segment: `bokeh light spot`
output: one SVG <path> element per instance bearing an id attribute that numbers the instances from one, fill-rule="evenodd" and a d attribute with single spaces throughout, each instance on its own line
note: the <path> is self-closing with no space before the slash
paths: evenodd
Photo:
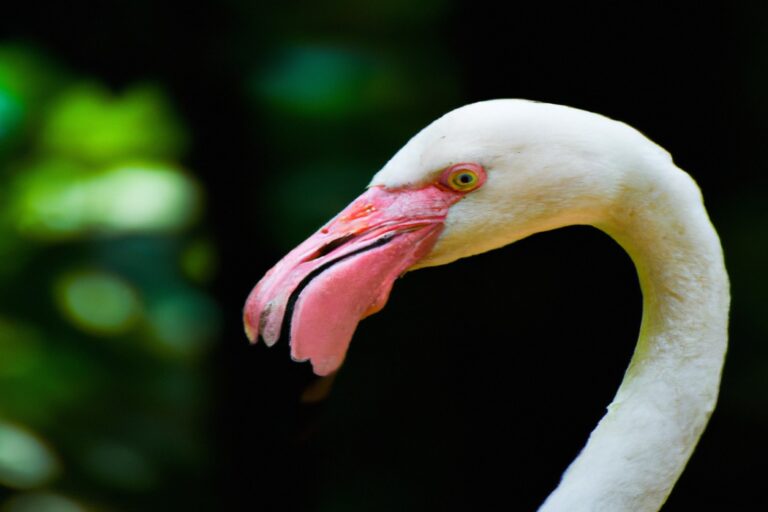
<path id="1" fill-rule="evenodd" d="M 271 105 L 296 114 L 311 115 L 342 114 L 347 110 L 356 108 L 365 92 L 375 66 L 361 55 L 341 47 L 308 45 L 291 47 L 285 49 L 275 57 L 273 65 L 257 77 L 254 83 L 257 95 Z"/>
<path id="2" fill-rule="evenodd" d="M 56 239 L 92 233 L 119 234 L 134 232 L 154 232 L 180 229 L 190 224 L 196 217 L 200 209 L 202 194 L 200 188 L 192 178 L 178 170 L 158 164 L 134 164 L 119 166 L 103 172 L 88 174 L 65 162 L 50 160 L 20 176 L 14 195 L 15 205 L 14 217 L 18 230 L 29 237 Z"/>
<path id="3" fill-rule="evenodd" d="M 128 283 L 114 275 L 97 271 L 83 271 L 66 275 L 60 280 L 56 289 L 57 302 L 68 319 L 82 330 L 97 334 L 118 334 L 125 331 L 132 326 L 140 311 L 139 299 L 135 291 Z"/>
<path id="4" fill-rule="evenodd" d="M 200 194 L 196 184 L 192 179 L 181 173 L 168 168 L 137 166 L 130 166 L 116 169 L 91 182 L 90 197 L 103 199 L 92 203 L 93 220 L 100 219 L 105 227 L 116 230 L 164 230 L 184 227 L 193 219 L 200 201 Z"/>
<path id="5" fill-rule="evenodd" d="M 179 124 L 175 120 L 167 101 L 159 89 L 151 86 L 139 86 L 129 89 L 121 96 L 115 97 L 104 87 L 91 83 L 79 83 L 60 95 L 52 106 L 47 123 L 42 132 L 42 143 L 46 150 L 59 156 L 96 163 L 112 162 L 119 159 L 136 158 L 169 158 L 177 156 L 183 147 L 185 137 Z"/>
<path id="6" fill-rule="evenodd" d="M 0 483 L 9 487 L 23 489 L 33 488 L 47 483 L 59 473 L 59 464 L 57 458 L 49 447 L 39 438 L 26 430 L 6 422 L 0 420 Z"/>

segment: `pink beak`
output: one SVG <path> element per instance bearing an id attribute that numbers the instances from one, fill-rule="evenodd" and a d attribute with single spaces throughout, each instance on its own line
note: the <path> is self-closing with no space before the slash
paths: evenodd
<path id="1" fill-rule="evenodd" d="M 430 252 L 442 230 L 449 207 L 461 198 L 461 194 L 433 185 L 422 188 L 389 190 L 379 186 L 369 189 L 321 229 L 289 253 L 262 278 L 248 297 L 244 311 L 245 330 L 250 340 L 256 343 L 259 333 L 269 347 L 282 338 L 289 338 L 292 358 L 299 361 L 310 360 L 316 375 L 327 375 L 338 369 L 342 363 L 354 331 L 359 321 L 383 308 L 389 296 L 394 280 Z"/>

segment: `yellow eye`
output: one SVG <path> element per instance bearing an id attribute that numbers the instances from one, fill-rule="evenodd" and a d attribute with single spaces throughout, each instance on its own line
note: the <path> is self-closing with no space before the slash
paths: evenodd
<path id="1" fill-rule="evenodd" d="M 440 185 L 455 191 L 464 193 L 472 191 L 483 185 L 486 179 L 486 172 L 482 165 L 475 163 L 460 163 L 449 167 L 444 170 L 439 180 Z"/>
<path id="2" fill-rule="evenodd" d="M 449 184 L 452 189 L 459 191 L 468 191 L 476 188 L 479 182 L 479 177 L 473 170 L 467 169 L 458 169 L 453 172 L 449 178 Z"/>

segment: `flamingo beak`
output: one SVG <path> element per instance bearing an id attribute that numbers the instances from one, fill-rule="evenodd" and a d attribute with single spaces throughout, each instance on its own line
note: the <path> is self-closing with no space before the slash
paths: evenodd
<path id="1" fill-rule="evenodd" d="M 449 207 L 461 198 L 461 194 L 430 184 L 424 188 L 388 190 L 380 186 L 370 188 L 321 229 L 289 253 L 262 278 L 248 297 L 244 310 L 245 332 L 254 344 L 260 334 L 269 347 L 282 338 L 289 338 L 292 358 L 299 361 L 310 360 L 316 375 L 327 375 L 338 369 L 342 363 L 355 329 L 360 320 L 380 310 L 386 303 L 395 279 L 430 252 L 441 232 Z"/>

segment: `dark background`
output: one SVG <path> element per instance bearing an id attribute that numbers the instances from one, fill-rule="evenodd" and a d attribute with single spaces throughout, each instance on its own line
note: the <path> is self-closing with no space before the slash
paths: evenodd
<path id="1" fill-rule="evenodd" d="M 191 136 L 184 163 L 204 185 L 208 202 L 200 225 L 211 233 L 218 252 L 218 274 L 209 289 L 222 310 L 220 333 L 200 376 L 210 404 L 199 420 L 203 426 L 204 461 L 162 481 L 157 492 L 92 491 L 92 481 L 69 480 L 64 490 L 115 510 L 257 510 L 345 511 L 483 509 L 534 510 L 555 486 L 610 402 L 633 350 L 640 319 L 641 298 L 634 270 L 628 256 L 607 236 L 589 227 L 574 227 L 534 236 L 508 247 L 447 266 L 410 273 L 396 284 L 387 308 L 360 324 L 347 359 L 327 399 L 310 405 L 299 398 L 313 379 L 307 365 L 291 363 L 286 346 L 248 346 L 241 329 L 241 306 L 251 287 L 277 259 L 360 192 L 370 177 L 415 132 L 442 113 L 466 103 L 490 98 L 519 97 L 575 106 L 627 122 L 667 149 L 700 184 L 712 219 L 722 238 L 733 287 L 731 342 L 718 409 L 664 510 L 761 509 L 768 505 L 764 489 L 768 420 L 768 367 L 765 254 L 768 247 L 765 138 L 768 109 L 768 11 L 758 4 L 648 3 L 605 6 L 450 1 L 364 3 L 338 1 L 279 4 L 232 1 L 179 6 L 147 1 L 35 6 L 2 15 L 0 29 L 7 40 L 33 45 L 74 73 L 95 78 L 117 91 L 140 79 L 162 85 Z"/>

